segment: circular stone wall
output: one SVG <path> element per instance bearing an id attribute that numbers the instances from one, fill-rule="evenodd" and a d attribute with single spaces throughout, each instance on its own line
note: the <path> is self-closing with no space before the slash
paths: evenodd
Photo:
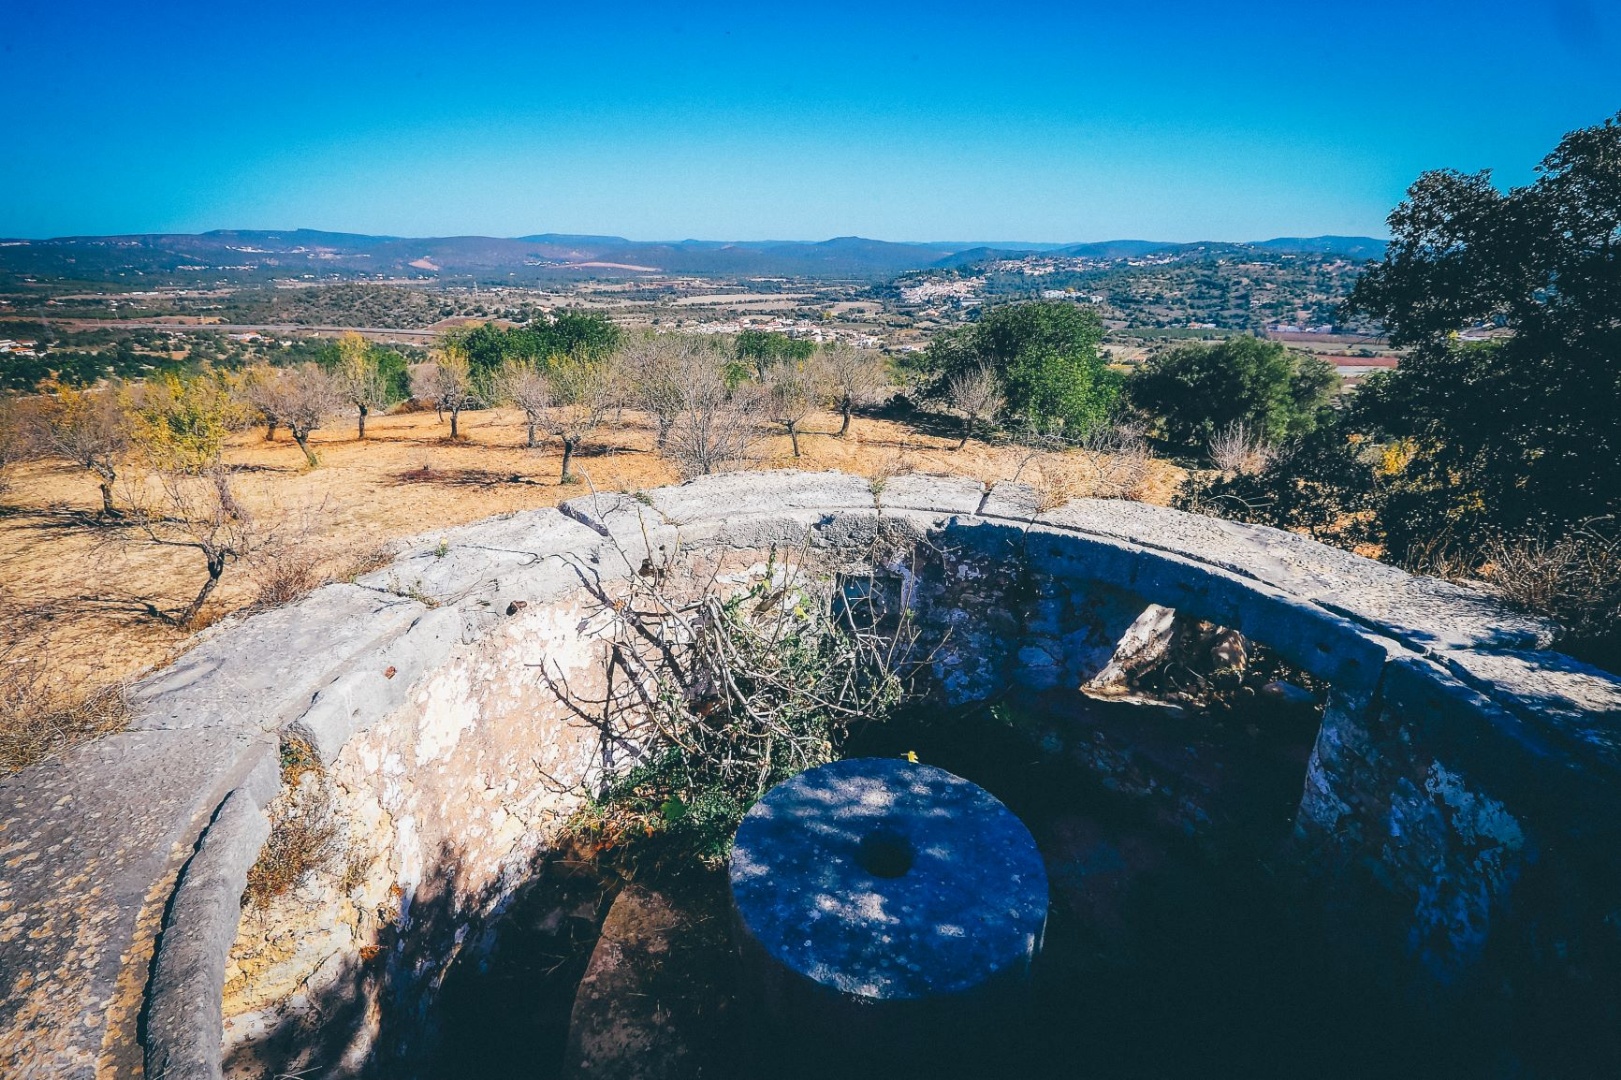
<path id="1" fill-rule="evenodd" d="M 626 755 L 560 703 L 555 685 L 592 693 L 603 675 L 592 615 L 614 580 L 671 551 L 758 551 L 777 543 L 840 551 L 890 530 L 918 539 L 928 565 L 886 567 L 935 643 L 934 677 L 948 701 L 978 700 L 1011 683 L 1072 686 L 1096 673 L 1148 603 L 1241 631 L 1333 686 L 1295 820 L 1304 849 L 1321 867 L 1371 867 L 1392 942 L 1437 986 L 1475 978 L 1494 954 L 1555 954 L 1581 1008 L 1614 1008 L 1621 925 L 1621 681 L 1547 650 L 1552 630 L 1464 587 L 1406 574 L 1290 534 L 1135 504 L 1085 500 L 1045 513 L 1030 489 L 945 478 L 776 472 L 719 476 L 637 496 L 599 495 L 422 536 L 386 568 L 351 583 L 328 585 L 288 607 L 215 627 L 175 664 L 135 687 L 133 726 L 0 781 L 0 1056 L 18 1075 L 218 1077 L 224 1026 L 242 1046 L 315 1027 L 339 1040 L 324 1074 L 353 1072 L 425 1032 L 439 978 L 460 953 L 489 946 L 490 929 L 591 778 Z M 241 894 L 284 780 L 278 759 L 291 740 L 309 747 L 331 787 L 331 809 L 358 844 L 353 860 L 279 913 L 242 915 Z"/>

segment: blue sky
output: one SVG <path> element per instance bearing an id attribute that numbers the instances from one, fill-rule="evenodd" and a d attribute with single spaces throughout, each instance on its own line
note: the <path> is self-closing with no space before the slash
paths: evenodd
<path id="1" fill-rule="evenodd" d="M 0 173 L 0 236 L 303 227 L 400 235 L 610 233 L 636 238 L 814 239 L 853 234 L 896 240 L 1254 239 L 1278 235 L 1382 233 L 1384 215 L 1423 168 L 1493 169 L 1501 182 L 1522 183 L 1562 133 L 1621 111 L 1621 4 L 1610 0 L 1205 4 L 1140 0 L 955 4 L 445 3 L 73 3 L 68 0 L 6 0 L 0 40 L 7 123 Z"/>

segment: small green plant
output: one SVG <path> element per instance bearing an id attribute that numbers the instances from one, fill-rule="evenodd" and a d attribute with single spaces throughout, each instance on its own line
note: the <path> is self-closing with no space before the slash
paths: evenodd
<path id="1" fill-rule="evenodd" d="M 432 553 L 435 558 L 442 559 L 448 555 L 450 548 L 448 540 L 442 538 L 434 549 Z"/>

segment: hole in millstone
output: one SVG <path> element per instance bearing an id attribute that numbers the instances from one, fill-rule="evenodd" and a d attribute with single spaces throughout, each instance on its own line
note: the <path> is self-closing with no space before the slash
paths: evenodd
<path id="1" fill-rule="evenodd" d="M 857 861 L 867 871 L 877 877 L 897 878 L 905 875 L 913 865 L 914 853 L 910 841 L 892 828 L 881 827 L 863 837 L 858 848 Z"/>

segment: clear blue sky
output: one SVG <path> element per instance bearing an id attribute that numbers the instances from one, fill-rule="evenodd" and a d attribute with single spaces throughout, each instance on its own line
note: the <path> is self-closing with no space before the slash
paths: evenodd
<path id="1" fill-rule="evenodd" d="M 0 236 L 305 227 L 399 235 L 609 233 L 635 238 L 815 239 L 852 234 L 899 240 L 1255 239 L 1277 235 L 1383 232 L 1383 216 L 1423 168 L 1493 169 L 1502 182 L 1522 182 L 1562 133 L 1621 111 L 1621 4 L 1614 0 L 1184 3 L 1138 0 L 953 4 L 817 3 L 388 3 L 4 0 L 0 40 L 6 123 L 0 166 Z"/>

